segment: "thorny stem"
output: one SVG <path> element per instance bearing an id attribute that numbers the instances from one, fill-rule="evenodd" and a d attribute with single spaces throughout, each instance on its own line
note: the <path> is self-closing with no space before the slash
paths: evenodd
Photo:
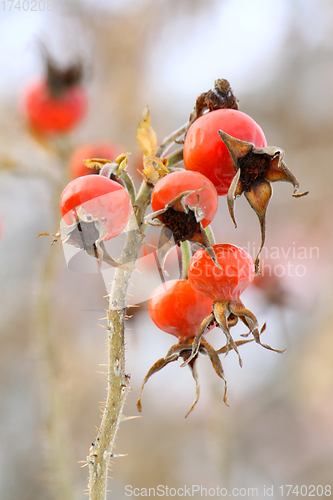
<path id="1" fill-rule="evenodd" d="M 89 500 L 105 500 L 107 496 L 107 477 L 110 459 L 114 455 L 113 451 L 116 434 L 120 423 L 124 418 L 122 414 L 124 404 L 129 388 L 129 378 L 125 373 L 124 324 L 126 316 L 126 294 L 133 267 L 143 241 L 143 234 L 141 230 L 144 210 L 150 201 L 151 189 L 144 181 L 138 194 L 135 207 L 138 224 L 136 229 L 128 231 L 124 248 L 119 263 L 127 264 L 126 268 L 117 268 L 109 296 L 109 306 L 107 316 L 108 324 L 107 328 L 108 336 L 108 378 L 107 397 L 101 423 L 96 440 L 91 447 L 89 455 L 87 459 L 89 464 Z"/>
<path id="2" fill-rule="evenodd" d="M 109 296 L 109 306 L 107 315 L 108 323 L 107 329 L 108 335 L 108 378 L 107 397 L 100 426 L 96 440 L 92 445 L 87 459 L 89 466 L 89 500 L 107 500 L 107 478 L 110 458 L 117 456 L 113 453 L 115 438 L 120 422 L 127 419 L 122 414 L 126 396 L 129 390 L 129 377 L 125 372 L 125 361 L 124 336 L 126 313 L 126 295 L 129 282 L 139 251 L 143 242 L 143 234 L 146 227 L 143 221 L 145 211 L 150 202 L 152 187 L 143 181 L 133 206 L 132 223 L 134 219 L 135 229 L 128 231 L 123 251 L 120 260 L 120 264 L 127 264 L 126 268 L 117 268 Z M 169 136 L 158 149 L 156 156 L 160 157 L 185 130 L 183 127 Z"/>

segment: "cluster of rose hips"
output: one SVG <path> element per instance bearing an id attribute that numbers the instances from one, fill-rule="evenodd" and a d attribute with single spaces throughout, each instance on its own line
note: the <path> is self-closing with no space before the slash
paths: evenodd
<path id="1" fill-rule="evenodd" d="M 196 398 L 188 413 L 192 410 L 199 397 L 199 387 L 195 365 L 199 352 L 208 355 L 217 374 L 225 383 L 224 401 L 226 402 L 226 383 L 219 355 L 233 349 L 243 364 L 237 347 L 253 339 L 234 340 L 230 330 L 240 320 L 249 330 L 244 336 L 251 334 L 257 343 L 276 352 L 281 352 L 261 342 L 261 334 L 265 327 L 259 328 L 257 319 L 243 304 L 240 297 L 259 271 L 259 255 L 265 241 L 265 214 L 272 192 L 270 183 L 278 180 L 290 182 L 294 188 L 294 196 L 301 196 L 307 193 L 298 193 L 298 181 L 289 170 L 283 160 L 284 153 L 280 148 L 268 147 L 262 129 L 252 118 L 238 110 L 238 105 L 227 80 L 217 80 L 213 89 L 199 96 L 185 132 L 182 155 L 185 168 L 168 166 L 167 157 L 150 162 L 157 167 L 158 175 L 145 175 L 145 181 L 153 187 L 151 198 L 152 213 L 145 218 L 147 224 L 162 226 L 161 234 L 172 233 L 175 246 L 187 242 L 188 248 L 197 250 L 186 264 L 182 279 L 163 282 L 153 293 L 149 301 L 149 313 L 154 323 L 162 330 L 178 338 L 178 343 L 170 348 L 165 357 L 158 360 L 147 373 L 142 385 L 142 389 L 151 375 L 179 357 L 190 367 L 197 386 Z M 94 158 L 85 162 L 88 167 L 94 167 L 99 175 L 77 177 L 68 184 L 61 195 L 60 209 L 66 225 L 56 237 L 82 248 L 92 255 L 113 265 L 118 265 L 107 253 L 103 242 L 122 233 L 132 213 L 132 202 L 126 180 L 127 155 L 120 155 L 115 160 Z M 243 193 L 258 216 L 261 230 L 261 246 L 255 260 L 243 249 L 231 244 L 215 244 L 208 228 L 217 212 L 219 196 L 226 196 L 228 209 L 235 224 L 234 199 Z M 203 336 L 214 326 L 221 328 L 226 340 L 226 344 L 216 351 Z M 141 411 L 141 393 L 137 405 Z"/>

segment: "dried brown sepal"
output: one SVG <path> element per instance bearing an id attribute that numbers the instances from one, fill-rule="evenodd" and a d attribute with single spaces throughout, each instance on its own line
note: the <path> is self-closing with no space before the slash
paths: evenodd
<path id="1" fill-rule="evenodd" d="M 210 327 L 214 325 L 215 321 L 215 317 L 213 313 L 212 313 L 204 319 L 201 323 L 199 327 L 198 331 L 193 339 L 192 344 L 192 349 L 191 356 L 187 357 L 189 358 L 185 360 L 184 361 L 181 366 L 182 367 L 190 363 L 195 356 L 196 356 L 199 351 L 201 341 L 204 334 L 207 330 Z"/>
<path id="2" fill-rule="evenodd" d="M 185 366 L 198 354 L 202 340 L 202 336 L 209 327 L 213 325 L 220 327 L 226 337 L 226 345 L 217 351 L 217 355 L 223 352 L 227 355 L 231 348 L 237 353 L 239 361 L 239 365 L 242 366 L 242 360 L 238 350 L 238 346 L 248 342 L 238 341 L 235 342 L 230 332 L 230 328 L 236 325 L 239 318 L 250 330 L 241 336 L 253 335 L 253 340 L 265 348 L 281 354 L 286 350 L 279 350 L 261 342 L 260 336 L 266 328 L 266 322 L 259 332 L 257 319 L 253 313 L 245 308 L 243 304 L 240 300 L 220 300 L 213 303 L 213 313 L 206 317 L 202 322 L 192 342 L 192 352 L 190 356 L 181 366 Z"/>
<path id="3" fill-rule="evenodd" d="M 153 374 L 159 371 L 171 362 L 178 360 L 181 356 L 189 366 L 196 385 L 196 393 L 195 400 L 186 414 L 185 418 L 192 412 L 199 399 L 200 391 L 200 387 L 195 364 L 198 354 L 194 357 L 189 358 L 192 354 L 192 348 L 193 338 L 189 338 L 178 343 L 171 347 L 164 358 L 157 360 L 147 373 L 142 384 L 139 397 L 137 401 L 137 407 L 138 411 L 142 412 L 142 405 L 141 403 L 144 386 Z M 214 349 L 205 339 L 201 339 L 198 352 L 207 355 L 210 359 L 215 371 L 219 377 L 223 379 L 225 386 L 223 400 L 227 405 L 227 398 L 226 396 L 227 386 L 222 365 L 217 353 Z"/>
<path id="4" fill-rule="evenodd" d="M 38 40 L 37 43 L 42 56 L 46 71 L 46 77 L 51 93 L 56 96 L 60 95 L 70 87 L 79 83 L 83 80 L 84 72 L 84 67 L 82 61 L 78 59 L 74 62 L 66 67 L 61 67 L 55 60 L 43 40 Z"/>
<path id="5" fill-rule="evenodd" d="M 206 249 L 216 266 L 220 268 L 215 253 L 207 235 L 202 226 L 201 221 L 205 216 L 204 211 L 199 206 L 199 198 L 201 189 L 185 191 L 177 196 L 162 209 L 154 212 L 145 217 L 145 222 L 150 225 L 166 227 L 172 232 L 175 244 L 179 246 L 181 242 L 186 241 L 192 242 Z M 189 195 L 197 192 L 197 203 L 193 206 L 186 204 L 186 200 Z M 162 267 L 163 268 L 166 256 L 164 249 L 160 252 Z M 169 252 L 170 248 L 166 250 Z"/>
<path id="6" fill-rule="evenodd" d="M 266 327 L 266 322 L 259 331 L 258 327 L 258 323 L 257 319 L 252 312 L 246 309 L 241 301 L 232 301 L 231 307 L 231 311 L 240 318 L 240 319 L 249 329 L 248 334 L 252 333 L 254 338 L 255 342 L 267 349 L 279 353 L 283 353 L 286 349 L 281 350 L 273 348 L 269 345 L 261 342 L 260 335 L 265 331 Z"/>
<path id="7" fill-rule="evenodd" d="M 59 96 L 68 89 L 73 86 L 81 82 L 83 78 L 83 64 L 79 61 L 71 65 L 66 68 L 60 68 L 48 54 L 47 59 L 47 79 L 48 83 L 51 93 L 55 96 Z"/>
<path id="8" fill-rule="evenodd" d="M 227 344 L 223 346 L 215 352 L 219 355 L 220 354 L 227 354 L 229 351 L 230 350 Z M 235 342 L 237 346 L 238 347 L 254 341 L 254 339 L 245 339 L 243 340 L 239 340 Z M 248 332 L 247 334 L 244 335 L 248 335 Z"/>
<path id="9" fill-rule="evenodd" d="M 255 267 L 255 271 L 258 275 L 260 273 L 260 269 L 259 257 L 261 252 L 264 245 L 266 234 L 266 212 L 268 205 L 270 199 L 272 195 L 272 189 L 270 183 L 264 180 L 261 183 L 255 186 L 248 192 L 243 192 L 248 202 L 257 215 L 259 220 L 261 233 L 261 243 L 257 254 L 254 263 Z"/>
<path id="10" fill-rule="evenodd" d="M 197 98 L 194 109 L 191 114 L 189 120 L 189 124 L 191 124 L 206 111 L 213 111 L 219 109 L 238 109 L 237 99 L 234 95 L 229 82 L 225 79 L 217 79 L 214 83 L 214 87 L 208 91 L 203 93 Z"/>
<path id="11" fill-rule="evenodd" d="M 143 392 L 144 387 L 147 382 L 151 376 L 159 371 L 171 362 L 175 361 L 179 358 L 181 346 L 177 345 L 173 345 L 165 357 L 158 360 L 154 363 L 147 373 L 143 380 L 141 388 L 139 397 L 136 404 L 139 412 L 143 411 L 142 410 L 142 405 L 141 403 Z"/>
<path id="12" fill-rule="evenodd" d="M 202 338 L 203 334 L 207 331 L 207 329 L 213 326 L 220 326 L 215 316 L 214 310 L 210 315 L 205 318 L 200 325 L 198 331 L 193 339 L 192 346 L 192 352 L 190 357 L 181 365 L 182 367 L 189 363 L 197 354 L 199 352 L 200 344 L 203 339 Z M 217 351 L 217 354 L 224 353 L 228 354 L 230 348 L 233 349 L 235 344 L 236 348 L 236 352 L 238 353 L 237 346 L 249 342 L 247 341 L 235 341 L 232 346 L 229 342 L 223 347 Z M 232 313 L 230 313 L 227 322 L 227 327 L 230 328 L 234 326 L 238 323 L 238 317 Z"/>
<path id="13" fill-rule="evenodd" d="M 224 382 L 224 392 L 223 399 L 224 403 L 228 406 L 227 399 L 227 384 L 226 380 L 224 376 L 224 371 L 220 360 L 217 353 L 213 347 L 203 338 L 201 340 L 199 352 L 203 352 L 205 354 L 209 357 L 214 369 L 216 373 Z M 191 362 L 193 361 L 192 359 Z"/>
<path id="14" fill-rule="evenodd" d="M 197 403 L 199 399 L 200 393 L 200 386 L 197 372 L 196 367 L 195 360 L 192 360 L 192 361 L 189 365 L 196 387 L 195 395 L 195 399 L 185 416 L 186 419 L 188 416 L 193 410 Z"/>
<path id="15" fill-rule="evenodd" d="M 158 270 L 160 274 L 162 281 L 164 280 L 164 275 L 168 276 L 168 274 L 165 270 L 165 262 L 167 257 L 170 252 L 175 246 L 174 238 L 171 231 L 167 227 L 163 226 L 160 232 L 158 245 L 157 252 L 157 262 Z"/>
<path id="16" fill-rule="evenodd" d="M 283 160 L 284 155 L 284 151 L 279 148 L 270 146 L 263 148 L 255 148 L 253 144 L 234 138 L 219 129 L 219 134 L 222 140 L 228 149 L 233 161 L 235 170 L 235 176 L 230 186 L 227 196 L 227 203 L 230 215 L 237 228 L 234 211 L 234 202 L 235 198 L 243 193 L 250 205 L 257 215 L 260 223 L 261 235 L 261 244 L 255 260 L 255 268 L 257 273 L 259 273 L 259 257 L 265 241 L 266 221 L 266 213 L 269 201 L 272 195 L 271 182 L 282 181 L 288 182 L 292 184 L 294 188 L 294 192 L 292 196 L 297 198 L 307 195 L 308 191 L 302 193 L 298 193 L 299 187 L 299 183 L 295 176 L 292 174 Z"/>
<path id="17" fill-rule="evenodd" d="M 228 349 L 230 348 L 234 349 L 238 356 L 239 361 L 239 365 L 242 366 L 242 359 L 239 353 L 236 343 L 231 335 L 229 327 L 228 320 L 229 316 L 234 312 L 231 311 L 230 302 L 232 301 L 225 300 L 222 300 L 213 302 L 213 311 L 215 319 L 218 325 L 225 335 L 227 342 L 227 349 L 226 354 L 228 353 Z"/>

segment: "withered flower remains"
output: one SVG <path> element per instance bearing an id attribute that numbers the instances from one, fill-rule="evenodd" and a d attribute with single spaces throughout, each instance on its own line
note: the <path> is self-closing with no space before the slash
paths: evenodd
<path id="1" fill-rule="evenodd" d="M 256 213 L 259 219 L 261 231 L 261 244 L 257 255 L 255 261 L 256 272 L 259 272 L 259 257 L 265 241 L 266 213 L 267 207 L 272 194 L 271 182 L 284 181 L 291 183 L 294 188 L 294 192 L 292 196 L 298 198 L 306 195 L 309 191 L 299 193 L 299 183 L 295 176 L 290 171 L 284 161 L 284 151 L 277 147 L 270 146 L 262 148 L 255 148 L 253 144 L 234 138 L 219 129 L 219 134 L 222 140 L 228 149 L 233 160 L 235 171 L 236 172 L 227 194 L 227 202 L 229 211 L 236 228 L 237 227 L 234 211 L 234 202 L 235 198 L 243 193 L 250 205 Z"/>

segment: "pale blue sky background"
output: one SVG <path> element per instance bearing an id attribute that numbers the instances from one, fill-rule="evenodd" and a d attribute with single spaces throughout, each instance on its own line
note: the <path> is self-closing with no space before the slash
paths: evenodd
<path id="1" fill-rule="evenodd" d="M 151 51 L 149 68 L 153 75 L 158 72 L 158 78 L 162 79 L 171 92 L 185 92 L 189 82 L 199 89 L 205 88 L 215 77 L 217 71 L 229 77 L 231 81 L 237 81 L 239 89 L 257 81 L 264 85 L 274 74 L 280 46 L 285 40 L 292 10 L 297 8 L 297 3 L 286 0 L 225 0 L 212 14 L 208 11 L 193 21 L 182 16 L 175 19 L 162 30 Z M 28 12 L 9 10 L 11 2 L 5 1 L 6 11 L 0 10 L 0 92 L 12 92 L 20 86 L 22 77 L 34 72 L 40 64 L 35 50 L 35 44 L 39 36 L 49 36 L 52 41 L 60 36 L 56 32 L 57 24 L 65 19 L 59 2 L 53 0 L 53 10 L 49 12 Z M 299 3 L 299 34 L 305 38 L 310 47 L 315 45 L 324 38 L 329 28 L 329 15 L 318 16 L 318 10 L 324 14 L 329 2 L 322 0 L 306 0 Z M 142 6 L 143 1 L 128 0 L 122 2 L 115 0 L 96 3 L 87 0 L 78 4 L 94 5 L 94 8 L 113 10 L 118 15 L 124 11 Z M 68 56 L 71 48 L 67 46 L 67 51 L 62 51 L 62 56 Z M 205 71 L 198 71 L 198 59 L 201 67 Z"/>

